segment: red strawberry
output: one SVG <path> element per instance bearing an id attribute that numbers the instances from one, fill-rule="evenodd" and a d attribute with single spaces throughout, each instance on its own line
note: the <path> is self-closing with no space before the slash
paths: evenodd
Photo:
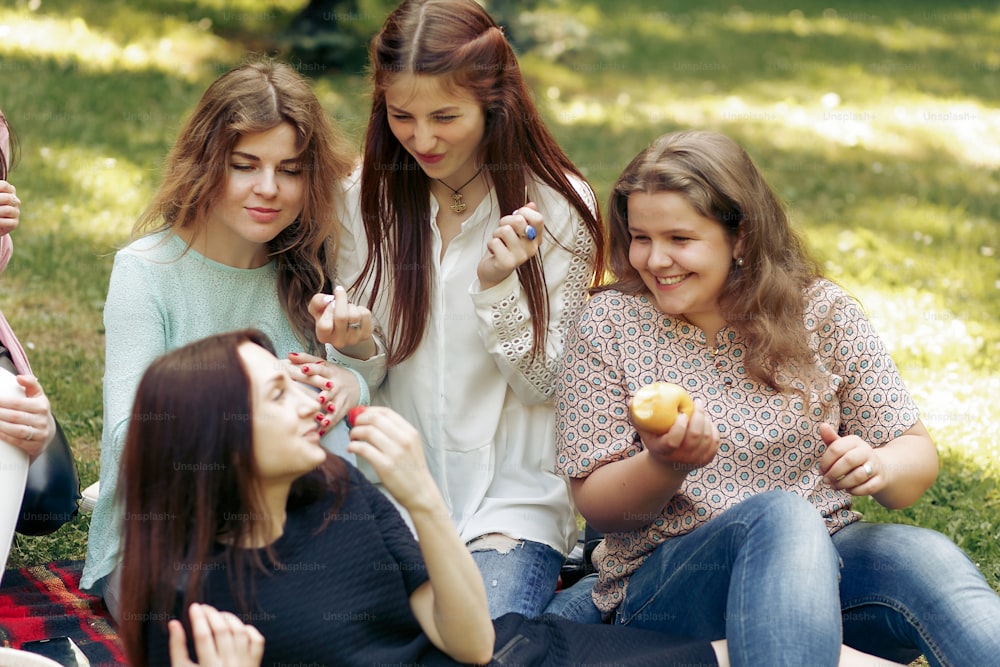
<path id="1" fill-rule="evenodd" d="M 347 421 L 349 426 L 353 428 L 355 426 L 355 422 L 358 416 L 365 411 L 367 406 L 360 405 L 355 407 L 351 408 L 347 414 Z"/>

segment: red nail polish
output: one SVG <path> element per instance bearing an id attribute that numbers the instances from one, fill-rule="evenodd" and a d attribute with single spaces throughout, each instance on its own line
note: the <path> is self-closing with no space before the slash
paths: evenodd
<path id="1" fill-rule="evenodd" d="M 325 427 L 329 426 L 330 422 L 330 420 L 329 419 L 325 419 L 322 421 L 322 425 Z"/>
<path id="2" fill-rule="evenodd" d="M 306 374 L 310 373 L 309 372 L 309 367 L 307 366 L 303 366 L 302 368 L 302 372 Z"/>
<path id="3" fill-rule="evenodd" d="M 332 388 L 332 382 L 328 381 L 325 384 L 325 388 L 330 389 Z"/>
<path id="4" fill-rule="evenodd" d="M 295 352 L 289 352 L 290 356 L 299 356 L 299 353 Z"/>
<path id="5" fill-rule="evenodd" d="M 320 395 L 318 399 L 320 404 L 321 404 L 325 403 L 326 399 L 326 397 L 322 395 Z"/>
<path id="6" fill-rule="evenodd" d="M 327 412 L 332 412 L 335 410 L 335 406 L 331 403 L 330 405 L 329 403 L 326 407 Z"/>
<path id="7" fill-rule="evenodd" d="M 325 433 L 325 431 L 321 430 L 319 430 L 318 433 L 321 438 Z"/>
<path id="8" fill-rule="evenodd" d="M 319 414 L 315 416 L 317 421 L 322 421 L 324 418 L 325 417 L 321 414 Z"/>

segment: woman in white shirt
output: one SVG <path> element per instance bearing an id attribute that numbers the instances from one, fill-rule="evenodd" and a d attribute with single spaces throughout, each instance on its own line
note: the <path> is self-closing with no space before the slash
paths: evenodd
<path id="1" fill-rule="evenodd" d="M 311 304 L 320 340 L 332 341 L 375 390 L 373 401 L 391 406 L 420 430 L 429 465 L 454 521 L 484 576 L 492 617 L 513 611 L 532 617 L 542 612 L 553 596 L 563 560 L 576 541 L 575 515 L 564 479 L 554 472 L 555 440 L 552 394 L 567 325 L 576 317 L 595 278 L 603 273 L 604 231 L 593 192 L 542 123 L 502 29 L 473 0 L 404 1 L 390 16 L 370 46 L 374 92 L 362 166 L 348 185 L 338 265 L 339 279 L 374 315 L 374 337 L 369 319 L 348 346 L 334 343 L 333 308 L 317 296 Z M 348 295 L 338 289 L 341 304 Z"/>

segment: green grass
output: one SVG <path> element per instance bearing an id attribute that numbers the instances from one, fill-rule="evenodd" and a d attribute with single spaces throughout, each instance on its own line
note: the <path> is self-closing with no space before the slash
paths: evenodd
<path id="1" fill-rule="evenodd" d="M 1000 515 L 998 503 L 1000 352 L 1000 180 L 1000 46 L 1000 9 L 988 3 L 915 2 L 877 10 L 860 1 L 807 7 L 772 0 L 749 12 L 726 2 L 708 1 L 692 9 L 679 2 L 557 0 L 518 16 L 515 28 L 523 68 L 554 132 L 603 198 L 622 166 L 655 136 L 681 127 L 721 129 L 743 143 L 777 188 L 829 275 L 859 296 L 893 353 L 942 454 L 940 480 L 917 504 L 903 512 L 887 512 L 868 500 L 858 503 L 871 519 L 909 522 L 941 530 L 965 548 L 996 588 L 1000 589 Z M 0 63 L 6 94 L 2 103 L 22 139 L 23 159 L 11 178 L 24 202 L 15 258 L 3 278 L 2 309 L 18 331 L 76 449 L 84 485 L 97 479 L 103 361 L 101 309 L 113 255 L 157 184 L 161 161 L 183 118 L 208 83 L 247 52 L 281 49 L 270 37 L 300 8 L 303 0 L 166 0 L 108 5 L 100 0 L 18 0 L 0 11 Z M 338 72 L 315 63 L 301 62 L 332 117 L 360 142 L 366 116 L 365 82 L 358 72 Z M 85 555 L 86 516 L 47 538 L 18 538 L 10 566 Z M 369 1 L 360 13 L 377 23 L 390 3 Z"/>

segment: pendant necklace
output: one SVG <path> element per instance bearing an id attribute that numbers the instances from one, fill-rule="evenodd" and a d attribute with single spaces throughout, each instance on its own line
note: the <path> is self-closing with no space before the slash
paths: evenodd
<path id="1" fill-rule="evenodd" d="M 474 175 L 460 187 L 456 189 L 451 187 L 441 179 L 435 179 L 445 185 L 448 189 L 452 191 L 452 198 L 453 202 L 448 206 L 452 211 L 457 214 L 462 212 L 468 208 L 467 204 L 463 200 L 463 195 L 460 191 L 472 182 L 482 171 L 482 167 L 480 167 Z"/>

